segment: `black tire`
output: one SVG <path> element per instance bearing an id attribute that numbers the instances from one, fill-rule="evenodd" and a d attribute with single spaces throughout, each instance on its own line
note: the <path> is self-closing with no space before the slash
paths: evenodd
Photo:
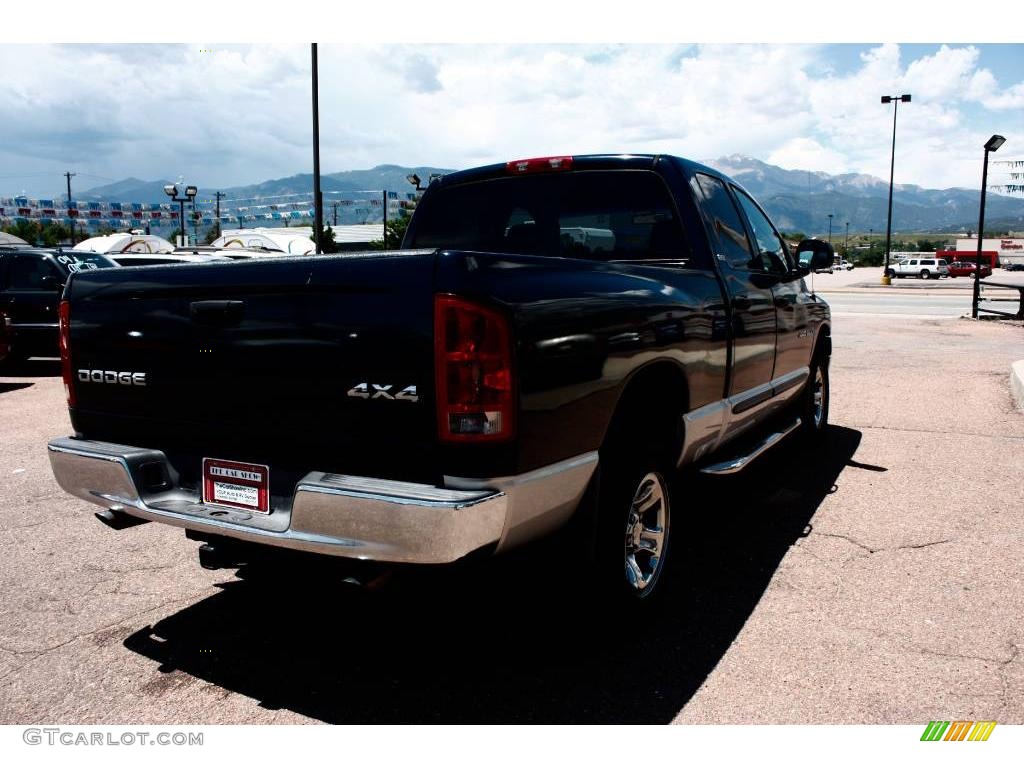
<path id="1" fill-rule="evenodd" d="M 930 279 L 930 271 L 926 269 L 921 270 L 921 271 L 919 275 L 920 279 Z"/>
<path id="2" fill-rule="evenodd" d="M 827 433 L 830 395 L 829 370 L 829 357 L 817 353 L 810 367 L 810 377 L 800 397 L 799 412 L 801 423 L 799 430 L 802 436 L 809 442 L 821 442 Z M 817 394 L 820 390 L 822 394 L 822 402 L 819 410 Z"/>
<path id="3" fill-rule="evenodd" d="M 666 570 L 671 549 L 672 509 L 671 471 L 653 455 L 645 458 L 643 452 L 631 457 L 623 451 L 616 451 L 603 460 L 600 489 L 596 507 L 596 525 L 592 566 L 597 595 L 604 602 L 611 599 L 628 608 L 652 605 L 666 593 Z"/>
<path id="4" fill-rule="evenodd" d="M 885 272 L 886 276 L 887 276 L 891 279 L 896 277 L 896 275 L 895 271 L 891 269 L 887 269 Z"/>

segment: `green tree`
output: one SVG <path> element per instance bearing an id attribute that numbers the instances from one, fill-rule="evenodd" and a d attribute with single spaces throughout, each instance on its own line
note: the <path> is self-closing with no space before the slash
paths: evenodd
<path id="1" fill-rule="evenodd" d="M 338 246 L 335 241 L 333 228 L 328 224 L 321 229 L 320 248 L 322 253 L 327 254 L 339 252 Z M 316 240 L 313 236 L 315 229 L 311 224 L 311 239 Z"/>
<path id="2" fill-rule="evenodd" d="M 45 223 L 24 219 L 20 219 L 11 224 L 4 226 L 3 230 L 20 238 L 33 245 L 41 245 L 47 247 L 53 247 L 71 242 L 71 235 L 70 228 L 60 223 L 54 222 Z"/>
<path id="3" fill-rule="evenodd" d="M 400 248 L 411 218 L 403 211 L 401 215 L 388 221 L 387 223 L 383 240 L 372 241 L 371 246 L 376 249 L 384 250 Z"/>
<path id="4" fill-rule="evenodd" d="M 884 260 L 884 256 L 880 249 L 872 249 L 857 258 L 857 263 L 862 266 L 881 266 Z"/>
<path id="5" fill-rule="evenodd" d="M 13 235 L 31 244 L 35 245 L 39 236 L 39 226 L 37 222 L 32 221 L 25 219 L 17 219 L 12 223 L 4 226 L 3 231 Z"/>
<path id="6" fill-rule="evenodd" d="M 208 230 L 205 235 L 203 242 L 206 244 L 212 244 L 214 240 L 215 240 L 221 236 L 220 228 L 219 224 L 216 224 Z"/>

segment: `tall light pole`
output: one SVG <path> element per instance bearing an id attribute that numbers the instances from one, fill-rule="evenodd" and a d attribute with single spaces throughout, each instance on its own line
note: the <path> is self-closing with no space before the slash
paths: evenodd
<path id="1" fill-rule="evenodd" d="M 322 200 L 320 178 L 319 134 L 318 89 L 318 70 L 317 43 L 311 43 L 312 90 L 313 145 L 314 215 L 314 240 L 316 247 L 314 251 L 318 254 L 322 253 L 321 235 L 323 227 L 323 221 Z"/>
<path id="2" fill-rule="evenodd" d="M 828 241 L 831 245 L 832 227 L 832 221 L 834 214 L 830 213 L 831 214 L 827 214 L 829 221 L 828 237 Z"/>
<path id="3" fill-rule="evenodd" d="M 1002 135 L 993 135 L 984 146 L 984 151 L 983 171 L 981 187 L 979 221 L 977 245 L 975 279 L 973 289 L 972 318 L 978 318 L 978 304 L 980 296 L 980 286 L 981 264 L 987 181 L 987 173 L 989 153 L 997 151 L 1006 140 Z"/>
<path id="4" fill-rule="evenodd" d="M 844 258 L 849 259 L 848 249 L 849 233 L 849 223 L 847 220 L 845 223 L 846 230 L 845 234 L 844 247 Z"/>
<path id="5" fill-rule="evenodd" d="M 64 174 L 67 181 L 67 207 L 71 208 L 72 203 L 71 192 L 71 178 L 78 174 L 68 171 Z M 69 215 L 70 223 L 70 243 L 73 249 L 75 243 L 75 225 L 74 218 Z"/>
<path id="6" fill-rule="evenodd" d="M 894 107 L 892 148 L 891 155 L 890 182 L 889 188 L 885 259 L 882 283 L 889 284 L 888 272 L 890 259 L 893 199 L 894 161 L 895 153 L 896 121 L 898 110 L 898 103 L 902 102 L 911 103 L 911 94 L 904 94 L 900 96 L 881 96 L 881 104 L 893 103 Z"/>
<path id="7" fill-rule="evenodd" d="M 182 247 L 186 246 L 187 232 L 184 221 L 184 206 L 185 202 L 191 202 L 194 210 L 194 200 L 198 192 L 198 188 L 193 185 L 184 186 L 183 195 L 179 196 L 179 190 L 177 185 L 172 184 L 164 186 L 164 192 L 175 202 L 179 202 L 179 226 L 180 232 L 178 245 Z"/>

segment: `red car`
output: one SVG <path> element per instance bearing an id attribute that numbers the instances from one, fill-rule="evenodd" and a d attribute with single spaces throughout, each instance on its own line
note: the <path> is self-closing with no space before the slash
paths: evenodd
<path id="1" fill-rule="evenodd" d="M 950 264 L 948 268 L 950 278 L 962 276 L 973 277 L 978 265 L 974 262 L 957 261 Z M 992 269 L 990 265 L 983 263 L 981 265 L 981 277 L 984 278 L 992 275 Z"/>

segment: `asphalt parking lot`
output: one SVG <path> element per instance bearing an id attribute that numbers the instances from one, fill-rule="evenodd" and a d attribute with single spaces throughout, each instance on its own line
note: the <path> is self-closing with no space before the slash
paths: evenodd
<path id="1" fill-rule="evenodd" d="M 62 493 L 51 477 L 44 443 L 69 431 L 58 364 L 41 360 L 0 379 L 0 530 L 0 721 L 7 723 L 537 722 L 748 723 L 924 723 L 939 718 L 1024 723 L 1024 419 L 1008 392 L 1010 363 L 1024 357 L 1024 332 L 1019 325 L 853 311 L 835 318 L 829 448 L 813 454 L 787 444 L 732 480 L 682 478 L 670 599 L 654 614 L 626 622 L 577 606 L 556 569 L 536 568 L 527 554 L 497 562 L 397 572 L 370 590 L 332 581 L 286 580 L 274 590 L 198 567 L 195 545 L 177 529 L 151 524 L 113 533 L 93 519 L 94 507 Z"/>

